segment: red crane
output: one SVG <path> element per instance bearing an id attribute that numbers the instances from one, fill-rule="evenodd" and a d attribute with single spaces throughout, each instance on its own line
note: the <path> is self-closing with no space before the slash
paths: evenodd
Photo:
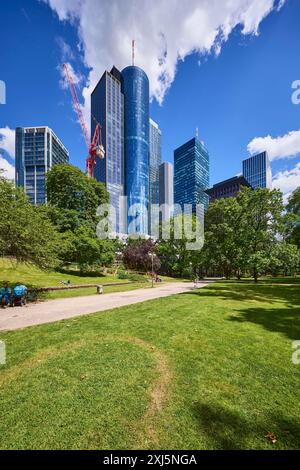
<path id="1" fill-rule="evenodd" d="M 97 122 L 92 141 L 90 141 L 89 135 L 77 94 L 73 78 L 70 72 L 69 68 L 67 64 L 63 64 L 64 69 L 69 85 L 75 109 L 76 110 L 88 151 L 88 156 L 86 162 L 86 166 L 89 177 L 94 177 L 94 168 L 96 164 L 96 158 L 105 159 L 105 152 L 104 148 L 102 144 L 102 130 L 101 125 Z"/>

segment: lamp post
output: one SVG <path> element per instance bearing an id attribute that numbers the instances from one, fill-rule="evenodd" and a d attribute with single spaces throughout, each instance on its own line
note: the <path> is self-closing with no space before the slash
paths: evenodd
<path id="1" fill-rule="evenodd" d="M 149 256 L 151 257 L 152 275 L 152 289 L 154 286 L 154 257 L 156 256 L 154 252 L 149 252 Z"/>

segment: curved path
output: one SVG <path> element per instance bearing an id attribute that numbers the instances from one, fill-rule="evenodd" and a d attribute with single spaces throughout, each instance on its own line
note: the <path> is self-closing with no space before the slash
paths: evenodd
<path id="1" fill-rule="evenodd" d="M 0 310 L 0 331 L 14 330 L 30 326 L 48 323 L 79 316 L 108 310 L 149 300 L 161 298 L 176 294 L 187 292 L 193 289 L 193 283 L 185 282 L 174 282 L 151 288 L 147 288 L 129 291 L 98 295 L 70 298 L 52 300 L 30 304 L 23 308 L 17 307 Z M 198 288 L 204 287 L 212 281 L 204 281 L 198 283 Z"/>

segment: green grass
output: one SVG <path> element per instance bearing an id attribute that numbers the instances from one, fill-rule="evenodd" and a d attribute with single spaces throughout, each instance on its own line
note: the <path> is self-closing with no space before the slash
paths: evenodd
<path id="1" fill-rule="evenodd" d="M 63 286 L 62 281 L 70 280 L 71 284 L 75 285 L 94 284 L 100 284 L 104 285 L 104 293 L 120 292 L 142 288 L 146 288 L 152 286 L 145 275 L 145 282 L 136 282 L 126 285 L 129 281 L 126 279 L 119 279 L 117 275 L 87 276 L 82 276 L 78 273 L 70 274 L 53 271 L 42 270 L 32 264 L 18 263 L 16 261 L 5 258 L 0 258 L 0 286 L 7 281 L 12 288 L 18 281 L 30 288 L 50 287 Z M 80 289 L 45 292 L 39 294 L 39 298 L 45 300 L 51 299 L 76 297 L 96 294 L 96 288 L 78 288 Z M 183 280 L 165 276 L 161 276 L 164 282 L 177 282 Z M 114 283 L 124 283 L 124 286 L 109 286 L 105 287 L 105 284 Z M 160 284 L 154 285 L 159 287 Z"/>
<path id="2" fill-rule="evenodd" d="M 62 281 L 70 280 L 71 284 L 81 285 L 88 284 L 101 284 L 103 285 L 111 283 L 124 283 L 124 286 L 109 286 L 104 289 L 104 293 L 117 292 L 140 288 L 147 287 L 146 283 L 137 282 L 133 284 L 125 285 L 129 280 L 120 280 L 117 275 L 89 276 L 82 276 L 78 273 L 70 274 L 62 273 L 55 271 L 42 270 L 31 264 L 20 263 L 4 258 L 0 258 L 0 285 L 7 281 L 12 287 L 18 282 L 24 283 L 30 288 L 52 287 L 63 286 Z M 79 288 L 81 289 L 56 291 L 48 292 L 39 294 L 39 298 L 47 300 L 48 299 L 75 297 L 96 294 L 96 288 Z"/>
<path id="3" fill-rule="evenodd" d="M 166 449 L 298 449 L 300 444 L 300 414 L 299 399 L 300 367 L 291 363 L 292 341 L 300 339 L 300 279 L 277 280 L 264 280 L 256 285 L 250 280 L 239 282 L 220 282 L 193 292 L 122 308 L 107 312 L 1 334 L 0 339 L 7 343 L 7 364 L 0 368 L 0 449 L 67 449 L 133 449 L 137 448 Z M 265 436 L 273 432 L 277 439 L 274 444 Z"/>

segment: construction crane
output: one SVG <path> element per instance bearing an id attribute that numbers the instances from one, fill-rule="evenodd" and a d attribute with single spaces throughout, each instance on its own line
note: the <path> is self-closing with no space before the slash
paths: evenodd
<path id="1" fill-rule="evenodd" d="M 82 131 L 87 147 L 88 152 L 88 156 L 86 160 L 86 166 L 87 172 L 90 177 L 94 177 L 94 168 L 96 164 L 96 158 L 105 159 L 105 150 L 102 144 L 102 129 L 100 124 L 93 118 L 96 122 L 96 125 L 92 141 L 90 139 L 88 130 L 85 122 L 80 104 L 78 98 L 74 81 L 71 73 L 67 64 L 63 64 L 64 71 L 68 81 L 74 105 L 81 127 Z"/>

